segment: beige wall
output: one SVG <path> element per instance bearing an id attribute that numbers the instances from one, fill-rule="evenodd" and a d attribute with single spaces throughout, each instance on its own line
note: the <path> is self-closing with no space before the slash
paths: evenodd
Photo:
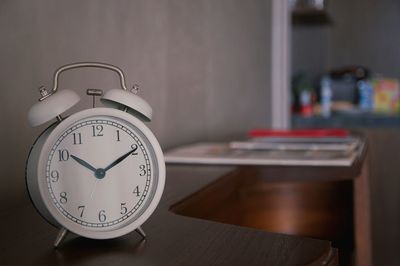
<path id="1" fill-rule="evenodd" d="M 128 84 L 139 83 L 142 89 L 140 95 L 153 106 L 154 118 L 150 125 L 164 148 L 204 139 L 215 140 L 242 134 L 248 129 L 255 126 L 268 126 L 270 121 L 268 107 L 269 92 L 270 8 L 269 1 L 259 0 L 203 0 L 189 1 L 179 0 L 105 1 L 0 1 L 0 46 L 1 130 L 1 166 L 0 207 L 11 203 L 7 200 L 26 196 L 24 184 L 24 172 L 25 162 L 30 146 L 45 126 L 33 129 L 27 123 L 26 116 L 29 109 L 38 97 L 37 89 L 41 84 L 51 88 L 53 71 L 61 65 L 79 61 L 100 61 L 117 65 L 125 71 Z M 61 77 L 61 87 L 76 90 L 84 99 L 78 108 L 90 107 L 90 99 L 83 94 L 86 88 L 113 88 L 119 85 L 116 74 L 98 69 L 64 72 Z"/>

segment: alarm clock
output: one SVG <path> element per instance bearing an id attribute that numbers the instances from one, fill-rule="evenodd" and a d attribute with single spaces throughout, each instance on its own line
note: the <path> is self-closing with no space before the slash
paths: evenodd
<path id="1" fill-rule="evenodd" d="M 53 246 L 57 247 L 69 232 L 92 239 L 106 239 L 115 238 L 135 231 L 145 238 L 145 234 L 141 226 L 151 215 L 157 207 L 163 192 L 165 181 L 165 163 L 162 151 L 156 137 L 144 123 L 151 120 L 152 109 L 148 103 L 137 95 L 137 86 L 130 91 L 126 88 L 124 73 L 117 66 L 101 63 L 76 63 L 61 67 L 54 73 L 53 88 L 50 92 L 41 86 L 39 101 L 30 108 L 28 115 L 29 124 L 35 127 L 54 120 L 52 124 L 43 131 L 32 146 L 26 163 L 26 181 L 28 193 L 33 204 L 42 217 L 60 230 Z M 109 90 L 103 94 L 101 90 L 91 89 L 86 92 L 94 97 L 99 95 L 105 107 L 94 107 L 82 110 L 64 118 L 62 114 L 79 102 L 80 98 L 74 91 L 58 88 L 59 75 L 64 71 L 84 67 L 102 68 L 116 72 L 120 76 L 121 88 Z"/>

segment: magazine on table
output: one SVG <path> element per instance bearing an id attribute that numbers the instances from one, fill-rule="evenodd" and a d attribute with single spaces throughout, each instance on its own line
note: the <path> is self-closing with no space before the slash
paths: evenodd
<path id="1" fill-rule="evenodd" d="M 170 150 L 165 153 L 165 159 L 166 163 L 174 164 L 195 164 L 240 165 L 276 165 L 299 166 L 351 166 L 361 154 L 363 147 L 362 142 L 357 148 L 348 150 L 322 150 L 314 149 L 306 150 L 302 149 L 298 150 L 278 149 L 243 149 L 231 148 L 229 143 L 213 143 L 206 142 L 187 145 Z"/>
<path id="2" fill-rule="evenodd" d="M 181 146 L 168 151 L 165 154 L 166 163 L 201 164 L 244 165 L 278 165 L 321 166 L 351 166 L 357 159 L 361 155 L 365 145 L 365 140 L 361 135 L 351 134 L 348 130 L 342 129 L 283 130 L 255 129 L 248 132 L 249 139 L 242 141 L 235 141 L 223 143 L 202 142 Z"/>

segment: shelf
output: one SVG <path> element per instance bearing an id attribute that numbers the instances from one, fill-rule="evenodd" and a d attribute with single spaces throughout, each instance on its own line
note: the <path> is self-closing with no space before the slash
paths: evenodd
<path id="1" fill-rule="evenodd" d="M 400 116 L 395 115 L 373 114 L 334 114 L 329 117 L 315 116 L 305 117 L 298 115 L 292 115 L 291 122 L 292 128 L 359 128 L 395 128 L 400 127 Z"/>

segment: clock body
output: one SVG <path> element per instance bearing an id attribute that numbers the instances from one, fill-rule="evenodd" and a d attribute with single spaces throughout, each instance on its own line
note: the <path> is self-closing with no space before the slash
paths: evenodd
<path id="1" fill-rule="evenodd" d="M 126 112 L 112 108 L 94 108 L 81 111 L 72 115 L 58 123 L 52 125 L 41 134 L 34 144 L 27 160 L 26 175 L 27 186 L 32 202 L 41 215 L 52 224 L 59 228 L 64 228 L 79 235 L 96 239 L 104 239 L 117 237 L 128 233 L 136 229 L 146 221 L 154 211 L 160 200 L 165 185 L 165 164 L 162 152 L 159 144 L 152 132 L 136 117 Z"/>

